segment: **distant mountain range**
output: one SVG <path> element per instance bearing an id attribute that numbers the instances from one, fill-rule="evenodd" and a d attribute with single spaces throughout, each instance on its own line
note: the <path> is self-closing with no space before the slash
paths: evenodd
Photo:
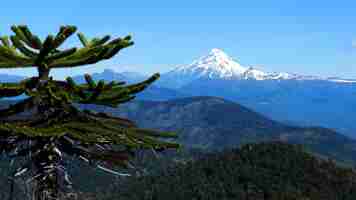
<path id="1" fill-rule="evenodd" d="M 336 77 L 325 78 L 316 76 L 305 76 L 292 73 L 276 72 L 271 73 L 258 70 L 252 67 L 245 67 L 236 62 L 221 50 L 217 49 L 213 49 L 209 54 L 200 58 L 186 66 L 180 66 L 166 73 L 162 74 L 162 78 L 152 84 L 155 86 L 161 86 L 168 87 L 192 96 L 212 96 L 221 97 L 239 103 L 276 120 L 298 125 L 317 125 L 335 129 L 351 137 L 356 138 L 356 123 L 353 122 L 356 114 L 356 93 L 356 80 L 338 78 Z"/>
<path id="2" fill-rule="evenodd" d="M 354 116 L 356 116 L 356 109 L 351 109 L 356 107 L 356 84 L 355 80 L 336 78 L 325 78 L 314 76 L 307 76 L 290 73 L 280 72 L 264 72 L 251 67 L 245 67 L 239 64 L 221 50 L 217 49 L 213 49 L 210 53 L 194 61 L 190 65 L 177 67 L 169 72 L 161 74 L 161 78 L 150 86 L 144 91 L 138 94 L 136 99 L 141 100 L 145 100 L 162 101 L 193 96 L 214 96 L 219 97 L 236 102 L 254 110 L 272 119 L 294 125 L 322 126 L 327 128 L 331 128 L 356 139 L 356 123 L 354 123 Z M 138 82 L 143 80 L 148 77 L 136 72 L 117 72 L 107 69 L 100 73 L 96 73 L 92 74 L 95 80 L 103 79 L 107 81 L 116 80 L 125 81 L 129 84 Z M 18 81 L 22 79 L 20 76 L 0 75 L 0 82 L 14 81 Z M 80 83 L 84 82 L 83 75 L 73 78 Z"/>
<path id="3" fill-rule="evenodd" d="M 148 99 L 156 101 L 161 101 L 173 99 L 178 98 L 192 96 L 187 94 L 183 92 L 172 89 L 165 87 L 156 85 L 152 85 L 145 90 L 137 95 L 137 99 Z M 112 70 L 106 69 L 101 73 L 94 73 L 92 74 L 92 78 L 97 81 L 101 80 L 110 81 L 116 80 L 117 81 L 125 81 L 127 85 L 128 84 L 131 84 L 143 81 L 148 77 L 135 72 L 124 72 L 118 73 Z M 74 76 L 73 79 L 74 79 L 76 83 L 86 83 L 83 75 L 79 75 L 81 76 Z"/>
<path id="4" fill-rule="evenodd" d="M 308 149 L 314 152 L 348 164 L 356 164 L 356 141 L 334 131 L 329 129 L 318 127 L 304 127 L 290 126 L 270 119 L 243 106 L 231 101 L 216 97 L 197 96 L 177 99 L 166 101 L 149 101 L 135 100 L 121 105 L 117 108 L 113 108 L 91 104 L 76 104 L 77 108 L 107 113 L 129 119 L 135 122 L 139 127 L 155 129 L 165 131 L 174 131 L 179 135 L 178 142 L 189 148 L 200 148 L 206 151 L 219 150 L 226 148 L 239 146 L 246 143 L 268 141 L 281 141 L 296 144 L 303 144 Z M 4 108 L 16 102 L 1 101 L 0 108 Z M 21 116 L 26 118 L 29 115 L 25 113 Z"/>

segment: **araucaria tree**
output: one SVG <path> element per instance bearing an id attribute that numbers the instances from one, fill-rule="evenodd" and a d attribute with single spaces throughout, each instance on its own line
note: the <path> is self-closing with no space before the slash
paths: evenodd
<path id="1" fill-rule="evenodd" d="M 77 109 L 72 103 L 85 104 L 94 104 L 115 107 L 122 103 L 132 100 L 135 94 L 143 90 L 153 82 L 159 78 L 159 73 L 155 74 L 143 82 L 128 85 L 124 82 L 113 81 L 106 83 L 102 80 L 95 82 L 90 75 L 84 74 L 87 84 L 76 84 L 70 76 L 64 80 L 54 80 L 49 74 L 51 69 L 58 68 L 70 68 L 94 63 L 111 58 L 121 50 L 134 44 L 129 36 L 111 40 L 109 35 L 89 40 L 81 33 L 77 34 L 83 46 L 79 48 L 59 49 L 60 45 L 69 37 L 75 33 L 77 28 L 73 26 L 61 26 L 59 32 L 55 35 L 49 35 L 42 41 L 35 35 L 31 33 L 27 26 L 11 26 L 14 35 L 0 37 L 0 68 L 16 68 L 37 67 L 38 76 L 28 78 L 17 83 L 0 83 L 0 97 L 12 97 L 27 94 L 27 98 L 0 111 L 0 151 L 15 161 L 21 161 L 21 166 L 13 171 L 12 178 L 25 177 L 33 189 L 32 200 L 58 199 L 67 186 L 71 185 L 64 161 L 71 157 L 77 158 L 87 162 L 91 165 L 118 175 L 124 175 L 106 167 L 108 163 L 114 164 L 124 167 L 129 166 L 129 161 L 134 155 L 136 149 L 144 149 L 163 150 L 169 148 L 179 148 L 179 144 L 158 139 L 162 137 L 173 138 L 178 135 L 171 132 L 163 132 L 147 129 L 140 129 L 130 120 L 113 116 L 103 113 L 94 112 L 84 109 Z M 31 117 L 10 119 L 11 117 L 26 111 L 31 111 Z"/>

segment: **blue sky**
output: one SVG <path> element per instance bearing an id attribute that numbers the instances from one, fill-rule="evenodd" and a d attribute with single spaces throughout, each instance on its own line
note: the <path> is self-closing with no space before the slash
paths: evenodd
<path id="1" fill-rule="evenodd" d="M 53 1 L 35 0 L 37 1 L 5 1 L 1 3 L 0 22 L 0 35 L 7 35 L 12 34 L 9 27 L 13 24 L 26 24 L 42 38 L 51 33 L 55 34 L 61 25 L 69 24 L 78 26 L 78 31 L 85 33 L 88 37 L 101 36 L 107 34 L 117 37 L 132 34 L 135 45 L 124 50 L 112 59 L 88 66 L 51 72 L 55 78 L 62 78 L 71 74 L 75 75 L 84 73 L 101 72 L 105 68 L 109 68 L 119 71 L 135 71 L 147 74 L 158 72 L 163 73 L 172 69 L 178 65 L 188 64 L 201 56 L 205 55 L 213 48 L 220 48 L 243 65 L 254 66 L 266 71 L 276 71 L 293 72 L 311 75 L 332 76 L 339 76 L 347 78 L 356 78 L 356 1 L 288 0 L 264 1 L 256 0 L 244 1 L 236 0 L 226 1 L 192 0 L 166 1 L 162 0 L 140 1 L 135 0 L 125 1 L 111 0 L 91 1 L 71 0 Z M 29 76 L 38 74 L 32 69 L 23 70 L 19 69 L 14 70 L 2 69 L 0 73 L 19 74 Z M 72 36 L 63 46 L 80 46 L 76 36 Z"/>

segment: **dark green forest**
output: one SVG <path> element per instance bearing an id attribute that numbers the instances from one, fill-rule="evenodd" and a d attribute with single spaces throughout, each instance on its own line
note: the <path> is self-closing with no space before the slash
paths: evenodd
<path id="1" fill-rule="evenodd" d="M 226 149 L 219 152 L 203 153 L 198 151 L 184 152 L 179 153 L 169 152 L 161 154 L 159 158 L 149 154 L 145 156 L 144 164 L 151 174 L 143 176 L 136 176 L 124 179 L 111 179 L 105 186 L 90 192 L 84 192 L 79 199 L 114 200 L 118 199 L 129 200 L 164 200 L 168 199 L 179 200 L 184 199 L 207 200 L 225 199 L 262 200 L 299 200 L 303 199 L 318 200 L 333 200 L 337 199 L 352 200 L 356 199 L 356 174 L 354 169 L 341 167 L 332 160 L 319 158 L 304 150 L 301 145 L 294 145 L 278 142 L 268 142 L 256 144 L 248 144 L 240 148 Z M 87 180 L 88 177 L 81 177 Z"/>

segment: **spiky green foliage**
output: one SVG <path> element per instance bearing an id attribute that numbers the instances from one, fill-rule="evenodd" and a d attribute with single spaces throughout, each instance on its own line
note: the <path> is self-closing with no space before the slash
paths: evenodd
<path id="1" fill-rule="evenodd" d="M 132 45 L 131 36 L 111 40 L 109 35 L 99 38 L 87 39 L 83 33 L 78 33 L 78 37 L 82 44 L 83 48 L 58 49 L 65 40 L 76 32 L 76 26 L 61 26 L 59 32 L 54 36 L 49 34 L 43 42 L 24 25 L 10 27 L 16 35 L 0 37 L 0 68 L 37 67 L 39 75 L 24 80 L 19 83 L 0 83 L 0 97 L 11 97 L 26 94 L 27 98 L 0 111 L 1 122 L 0 127 L 0 150 L 12 158 L 22 158 L 26 160 L 26 164 L 14 171 L 13 178 L 23 175 L 29 175 L 28 182 L 32 182 L 35 191 L 34 198 L 38 200 L 54 198 L 58 198 L 61 191 L 71 185 L 63 161 L 70 156 L 74 156 L 106 171 L 119 175 L 125 175 L 106 168 L 105 163 L 115 164 L 122 167 L 130 167 L 129 161 L 134 154 L 134 149 L 143 149 L 162 150 L 170 148 L 179 148 L 179 144 L 156 139 L 162 137 L 174 138 L 178 135 L 174 133 L 138 128 L 132 121 L 118 117 L 110 116 L 104 113 L 95 113 L 88 110 L 78 110 L 72 103 L 93 104 L 116 107 L 135 98 L 135 94 L 142 91 L 159 78 L 159 73 L 155 74 L 146 80 L 136 84 L 127 85 L 123 82 L 113 81 L 107 84 L 102 80 L 95 82 L 89 74 L 84 74 L 87 84 L 76 84 L 70 76 L 64 80 L 54 80 L 49 75 L 51 68 L 74 67 L 89 64 L 93 64 L 112 57 L 124 48 Z M 12 121 L 11 117 L 27 111 L 34 111 L 32 118 Z M 115 150 L 118 146 L 122 150 Z"/>
<path id="2" fill-rule="evenodd" d="M 12 44 L 10 44 L 9 37 L 6 36 L 1 37 L 2 44 L 0 47 L 0 68 L 17 68 L 42 66 L 48 68 L 53 68 L 72 67 L 95 63 L 105 59 L 109 59 L 119 52 L 122 49 L 132 45 L 131 36 L 127 36 L 123 38 L 117 38 L 109 42 L 110 36 L 107 35 L 101 38 L 95 38 L 88 40 L 83 33 L 78 33 L 78 37 L 83 44 L 83 48 L 73 48 L 62 50 L 56 49 L 69 37 L 76 32 L 77 28 L 74 26 L 61 26 L 59 31 L 56 36 L 48 35 L 43 43 L 38 36 L 32 34 L 28 27 L 23 25 L 18 26 L 12 26 L 11 29 L 16 34 L 10 37 Z"/>

